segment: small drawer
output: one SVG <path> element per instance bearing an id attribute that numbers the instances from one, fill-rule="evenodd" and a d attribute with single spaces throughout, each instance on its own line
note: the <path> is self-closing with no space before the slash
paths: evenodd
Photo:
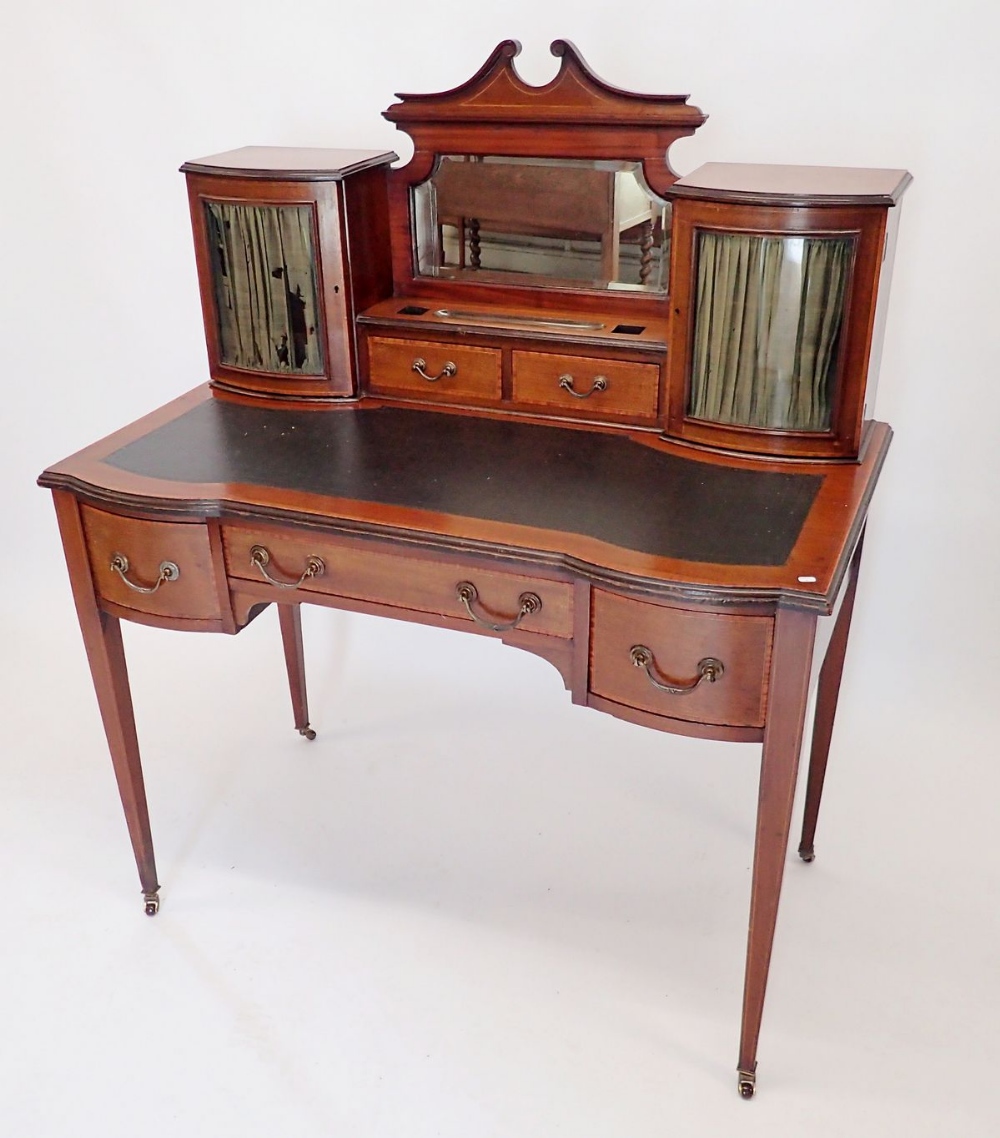
<path id="1" fill-rule="evenodd" d="M 423 341 L 370 337 L 368 341 L 369 361 L 369 391 L 376 393 L 437 401 L 450 401 L 472 403 L 494 403 L 501 399 L 501 354 L 498 349 L 461 346 Z"/>
<path id="2" fill-rule="evenodd" d="M 764 724 L 766 681 L 770 661 L 773 621 L 770 617 L 719 614 L 669 607 L 594 590 L 590 689 L 595 695 L 652 713 L 695 722 L 758 728 Z M 721 663 L 721 673 L 711 680 L 718 668 L 709 661 Z M 663 688 L 691 689 L 673 693 Z"/>
<path id="3" fill-rule="evenodd" d="M 657 413 L 660 369 L 657 365 L 537 352 L 515 351 L 513 355 L 513 398 L 515 402 L 551 411 L 556 410 L 589 417 L 648 421 L 655 420 Z"/>
<path id="4" fill-rule="evenodd" d="M 95 585 L 102 597 L 116 605 L 146 613 L 188 619 L 220 619 L 222 615 L 213 566 L 207 525 L 151 521 L 112 514 L 84 505 L 81 511 Z"/>
<path id="5" fill-rule="evenodd" d="M 566 638 L 571 638 L 573 589 L 570 583 L 481 568 L 478 564 L 449 563 L 390 553 L 317 535 L 239 526 L 224 526 L 223 535 L 224 553 L 229 576 L 259 583 L 270 581 L 278 600 L 308 599 L 309 594 L 324 594 L 435 614 L 487 626 L 506 625 L 525 631 Z M 459 586 L 472 586 L 464 602 L 459 594 Z"/>

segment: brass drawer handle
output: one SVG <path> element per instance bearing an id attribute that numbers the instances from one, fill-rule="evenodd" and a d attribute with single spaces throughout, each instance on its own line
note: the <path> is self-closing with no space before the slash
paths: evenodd
<path id="1" fill-rule="evenodd" d="M 710 657 L 699 660 L 697 677 L 688 683 L 663 682 L 652 672 L 655 665 L 652 651 L 647 646 L 637 645 L 631 648 L 630 657 L 633 665 L 644 670 L 651 685 L 657 689 L 671 694 L 682 695 L 692 692 L 705 680 L 713 684 L 724 675 L 724 665 L 719 659 Z"/>
<path id="2" fill-rule="evenodd" d="M 581 392 L 574 389 L 574 377 L 569 372 L 559 376 L 559 387 L 568 392 L 571 396 L 581 399 L 588 398 L 596 392 L 602 392 L 608 389 L 609 381 L 605 376 L 599 375 L 594 378 L 590 390 Z"/>
<path id="3" fill-rule="evenodd" d="M 495 623 L 480 616 L 471 607 L 478 599 L 478 591 L 471 582 L 463 581 L 456 586 L 456 595 L 473 621 L 495 633 L 516 629 L 525 617 L 541 610 L 542 606 L 541 598 L 533 592 L 522 592 L 518 599 L 520 607 L 517 615 L 511 620 L 505 623 Z"/>
<path id="4" fill-rule="evenodd" d="M 250 550 L 250 562 L 270 584 L 276 587 L 286 589 L 294 589 L 299 587 L 306 581 L 314 577 L 322 576 L 325 572 L 325 564 L 319 556 L 313 555 L 308 556 L 306 560 L 306 568 L 297 580 L 291 581 L 283 581 L 271 576 L 266 567 L 270 561 L 269 551 L 261 545 L 253 545 Z"/>
<path id="5" fill-rule="evenodd" d="M 436 382 L 443 378 L 450 378 L 456 375 L 458 370 L 457 365 L 450 361 L 446 361 L 438 375 L 434 376 L 429 375 L 425 370 L 427 364 L 425 358 L 419 357 L 413 360 L 411 369 L 418 374 L 428 382 Z"/>
<path id="6" fill-rule="evenodd" d="M 126 585 L 134 591 L 145 594 L 154 594 L 164 584 L 178 579 L 180 574 L 178 565 L 171 561 L 164 561 L 160 563 L 158 571 L 158 578 L 152 586 L 145 586 L 132 582 L 126 575 L 129 569 L 129 562 L 127 556 L 116 552 L 112 557 L 110 564 L 110 569 L 118 574 Z"/>

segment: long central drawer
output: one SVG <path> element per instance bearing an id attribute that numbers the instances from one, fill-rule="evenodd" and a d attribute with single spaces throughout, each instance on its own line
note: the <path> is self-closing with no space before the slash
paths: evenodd
<path id="1" fill-rule="evenodd" d="M 509 625 L 524 631 L 571 638 L 573 588 L 571 583 L 483 567 L 477 562 L 450 562 L 397 554 L 332 537 L 261 526 L 225 525 L 221 528 L 228 576 L 260 583 L 271 581 L 275 600 L 307 599 L 309 594 L 339 596 L 464 620 L 484 626 Z M 460 586 L 472 585 L 464 590 L 465 600 L 460 595 Z"/>

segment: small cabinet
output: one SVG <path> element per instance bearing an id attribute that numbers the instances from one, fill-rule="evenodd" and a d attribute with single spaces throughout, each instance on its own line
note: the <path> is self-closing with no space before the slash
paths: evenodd
<path id="1" fill-rule="evenodd" d="M 887 297 L 899 200 L 911 177 L 904 171 L 834 168 L 710 164 L 674 184 L 667 193 L 673 200 L 670 392 L 667 434 L 692 442 L 757 453 L 818 458 L 857 458 L 877 376 L 882 320 Z"/>
<path id="2" fill-rule="evenodd" d="M 627 324 L 616 311 L 585 313 L 479 304 L 471 308 L 450 309 L 426 297 L 397 297 L 373 306 L 359 317 L 362 370 L 366 377 L 363 392 L 380 398 L 492 408 L 506 413 L 624 424 L 658 430 L 667 327 L 663 314 Z"/>
<path id="3" fill-rule="evenodd" d="M 215 386 L 247 394 L 304 399 L 348 398 L 357 394 L 357 352 L 354 322 L 356 312 L 392 293 L 388 243 L 387 166 L 396 156 L 392 152 L 249 147 L 185 163 L 211 375 Z"/>

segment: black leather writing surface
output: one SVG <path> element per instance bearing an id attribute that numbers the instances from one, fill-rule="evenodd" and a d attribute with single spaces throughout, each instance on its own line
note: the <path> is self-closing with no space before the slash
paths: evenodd
<path id="1" fill-rule="evenodd" d="M 727 468 L 638 444 L 621 435 L 496 419 L 385 407 L 306 411 L 249 406 L 211 399 L 108 456 L 107 463 L 135 474 L 191 483 L 242 483 L 399 506 L 585 535 L 631 550 L 676 559 L 732 565 L 777 566 L 786 562 L 823 479 L 820 475 Z"/>

